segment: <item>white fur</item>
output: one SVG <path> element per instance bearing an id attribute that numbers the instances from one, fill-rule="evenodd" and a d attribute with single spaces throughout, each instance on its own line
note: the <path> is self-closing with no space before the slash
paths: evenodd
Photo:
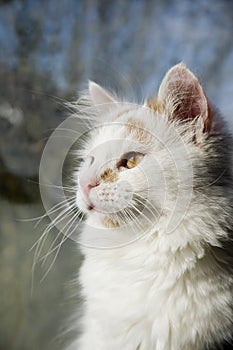
<path id="1" fill-rule="evenodd" d="M 91 182 L 106 168 L 114 168 L 117 159 L 123 154 L 133 149 L 146 154 L 138 166 L 132 169 L 120 172 L 117 183 L 102 183 L 97 187 L 92 189 L 91 199 L 99 210 L 87 211 L 81 188 L 77 194 L 77 203 L 87 214 L 87 220 L 81 235 L 81 249 L 84 255 L 84 259 L 79 278 L 84 299 L 84 314 L 78 326 L 81 334 L 71 347 L 77 350 L 201 350 L 229 336 L 232 319 L 232 277 L 226 268 L 224 253 L 218 251 L 221 239 L 227 239 L 228 235 L 222 224 L 227 221 L 231 213 L 229 208 L 230 196 L 230 188 L 213 191 L 213 195 L 207 196 L 201 191 L 195 194 L 189 185 L 195 183 L 195 173 L 191 171 L 197 162 L 206 162 L 206 149 L 210 146 L 203 134 L 199 144 L 193 142 L 195 127 L 192 121 L 188 121 L 185 125 L 176 120 L 169 120 L 166 113 L 156 113 L 141 106 L 118 104 L 114 102 L 112 107 L 106 111 L 106 117 L 102 108 L 102 122 L 110 119 L 111 123 L 95 128 L 83 151 L 84 159 L 93 156 L 95 160 L 92 165 L 84 162 L 78 173 L 79 181 Z M 107 229 L 100 220 L 106 215 L 105 211 L 117 210 L 125 206 L 124 201 L 130 201 L 130 194 L 143 190 L 148 186 L 148 178 L 151 186 L 146 198 L 150 206 L 133 225 L 122 228 Z M 133 135 L 127 135 L 125 123 L 130 117 L 143 121 L 149 136 L 145 143 L 135 142 Z M 168 235 L 167 228 L 175 207 L 177 217 L 183 209 L 184 200 L 178 201 L 179 195 L 188 200 L 187 208 L 177 226 Z M 100 94 L 92 84 L 92 96 Z M 128 192 L 122 184 L 125 180 L 130 184 Z M 108 199 L 109 193 L 113 193 L 114 201 L 110 203 Z M 125 196 L 126 191 L 129 197 Z"/>

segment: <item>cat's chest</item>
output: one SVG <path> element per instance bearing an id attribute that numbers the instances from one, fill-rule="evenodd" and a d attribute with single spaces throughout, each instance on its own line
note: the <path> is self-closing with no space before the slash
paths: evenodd
<path id="1" fill-rule="evenodd" d="M 159 248 L 159 243 L 152 245 L 146 242 L 138 242 L 132 247 L 121 249 L 113 249 L 106 252 L 101 250 L 94 252 L 88 250 L 81 271 L 81 282 L 87 287 L 86 290 L 93 290 L 97 291 L 98 289 L 120 293 L 126 293 L 126 290 L 131 291 L 137 292 L 141 294 L 148 293 L 152 289 L 159 294 L 164 291 L 169 289 L 178 283 L 179 285 L 179 280 L 184 278 L 188 279 L 189 275 L 186 272 L 192 269 L 196 266 L 197 258 L 195 251 L 188 247 L 180 251 L 175 254 L 170 251 L 161 251 Z"/>
<path id="2" fill-rule="evenodd" d="M 113 349 L 121 348 L 123 343 L 125 348 L 135 350 L 139 343 L 145 349 L 154 348 L 153 346 L 156 337 L 148 343 L 151 332 L 161 334 L 167 339 L 170 331 L 170 323 L 177 323 L 177 319 L 182 311 L 187 307 L 187 301 L 183 294 L 182 301 L 179 301 L 183 292 L 181 283 L 177 280 L 175 271 L 172 273 L 170 264 L 166 263 L 155 254 L 151 253 L 147 250 L 139 255 L 134 254 L 117 256 L 105 260 L 104 256 L 100 259 L 87 258 L 85 261 L 81 271 L 81 282 L 84 288 L 84 292 L 87 302 L 87 316 L 94 322 L 95 326 L 100 325 L 102 330 L 104 330 L 104 338 L 108 338 L 108 336 L 116 342 L 112 346 Z M 136 346 L 131 345 L 136 341 Z"/>
<path id="3" fill-rule="evenodd" d="M 179 277 L 181 274 L 182 266 L 178 266 L 173 258 L 168 255 L 156 253 L 145 247 L 141 251 L 134 254 L 128 253 L 116 252 L 105 254 L 98 253 L 97 256 L 87 256 L 82 267 L 80 275 L 81 281 L 86 295 L 96 307 L 100 306 L 103 309 L 101 305 L 108 305 L 108 311 L 111 307 L 113 313 L 124 313 L 127 309 L 127 315 L 130 315 L 130 306 L 135 314 L 135 312 L 146 314 L 150 314 L 152 304 L 154 314 L 170 299 L 177 297 L 176 288 L 181 294 L 180 285 L 184 285 Z"/>
<path id="4" fill-rule="evenodd" d="M 107 253 L 87 254 L 80 273 L 80 279 L 85 297 L 87 310 L 86 315 L 87 322 L 91 321 L 95 330 L 100 327 L 104 339 L 108 339 L 113 350 L 124 347 L 124 349 L 135 350 L 139 344 L 143 349 L 170 349 L 168 342 L 171 335 L 174 342 L 180 345 L 174 349 L 195 349 L 185 345 L 190 339 L 180 338 L 180 333 L 189 335 L 190 328 L 196 337 L 200 337 L 200 328 L 204 337 L 208 330 L 209 324 L 213 325 L 213 329 L 225 322 L 227 310 L 222 305 L 223 300 L 230 300 L 232 293 L 228 285 L 228 291 L 223 285 L 221 277 L 221 270 L 216 269 L 214 279 L 212 269 L 214 262 L 209 256 L 198 259 L 190 247 L 176 255 L 157 251 L 146 245 L 139 255 L 140 248 L 137 252 L 126 253 L 122 252 L 117 254 L 112 251 Z M 213 297 L 215 301 L 215 311 L 219 317 L 214 318 L 212 313 L 213 307 Z M 114 345 L 110 342 L 114 339 Z M 137 341 L 134 347 L 135 338 Z"/>

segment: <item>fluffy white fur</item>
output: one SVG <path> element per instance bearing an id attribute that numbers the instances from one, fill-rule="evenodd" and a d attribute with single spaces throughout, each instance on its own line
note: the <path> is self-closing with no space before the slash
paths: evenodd
<path id="1" fill-rule="evenodd" d="M 182 63 L 168 72 L 160 88 L 158 97 L 159 108 L 155 103 L 155 109 L 137 105 L 121 103 L 95 83 L 90 83 L 91 105 L 87 107 L 89 115 L 93 117 L 95 127 L 81 152 L 84 160 L 77 174 L 79 186 L 77 194 L 77 205 L 88 215 L 81 234 L 81 248 L 84 258 L 79 277 L 84 299 L 84 312 L 77 330 L 82 332 L 71 346 L 74 350 L 203 350 L 230 337 L 232 322 L 232 276 L 224 244 L 228 242 L 232 226 L 232 187 L 229 159 L 224 142 L 228 137 L 216 114 L 208 110 L 206 97 L 197 79 Z M 123 155 L 133 150 L 144 154 L 142 161 L 132 169 L 118 170 L 115 164 Z M 140 122 L 135 126 L 143 125 L 142 140 L 135 140 L 134 129 L 127 130 L 127 122 L 130 118 Z M 118 180 L 111 182 L 101 181 L 99 177 L 107 167 L 117 172 Z M 120 227 L 107 228 L 104 222 L 105 217 L 119 220 Z M 86 185 L 98 180 L 99 185 L 91 189 L 87 198 L 82 194 Z M 132 196 L 139 192 L 144 206 L 143 215 L 139 204 Z M 127 205 L 135 208 L 132 215 L 126 215 Z M 93 210 L 88 209 L 88 200 L 95 206 Z M 110 193 L 114 201 L 109 200 Z M 172 227 L 168 233 L 169 223 Z"/>

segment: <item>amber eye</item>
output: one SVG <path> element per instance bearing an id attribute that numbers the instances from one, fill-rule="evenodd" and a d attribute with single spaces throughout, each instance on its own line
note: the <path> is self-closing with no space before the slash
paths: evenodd
<path id="1" fill-rule="evenodd" d="M 138 152 L 127 152 L 129 153 L 124 154 L 120 160 L 117 164 L 117 168 L 119 169 L 123 168 L 130 169 L 136 167 L 141 161 L 143 157 L 143 154 Z"/>

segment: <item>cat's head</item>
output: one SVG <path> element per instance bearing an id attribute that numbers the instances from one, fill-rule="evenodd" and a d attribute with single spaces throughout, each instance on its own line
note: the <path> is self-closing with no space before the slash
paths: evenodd
<path id="1" fill-rule="evenodd" d="M 140 105 L 120 101 L 100 86 L 92 82 L 89 83 L 89 95 L 94 113 L 93 126 L 85 145 L 81 152 L 83 160 L 77 172 L 78 186 L 76 204 L 86 213 L 88 218 L 102 227 L 113 228 L 130 225 L 135 232 L 157 225 L 166 218 L 171 221 L 173 216 L 173 226 L 178 225 L 189 205 L 191 199 L 193 187 L 193 159 L 201 157 L 202 152 L 201 145 L 207 140 L 211 127 L 211 115 L 206 96 L 199 82 L 192 72 L 181 63 L 169 70 L 161 83 L 157 97 Z"/>

